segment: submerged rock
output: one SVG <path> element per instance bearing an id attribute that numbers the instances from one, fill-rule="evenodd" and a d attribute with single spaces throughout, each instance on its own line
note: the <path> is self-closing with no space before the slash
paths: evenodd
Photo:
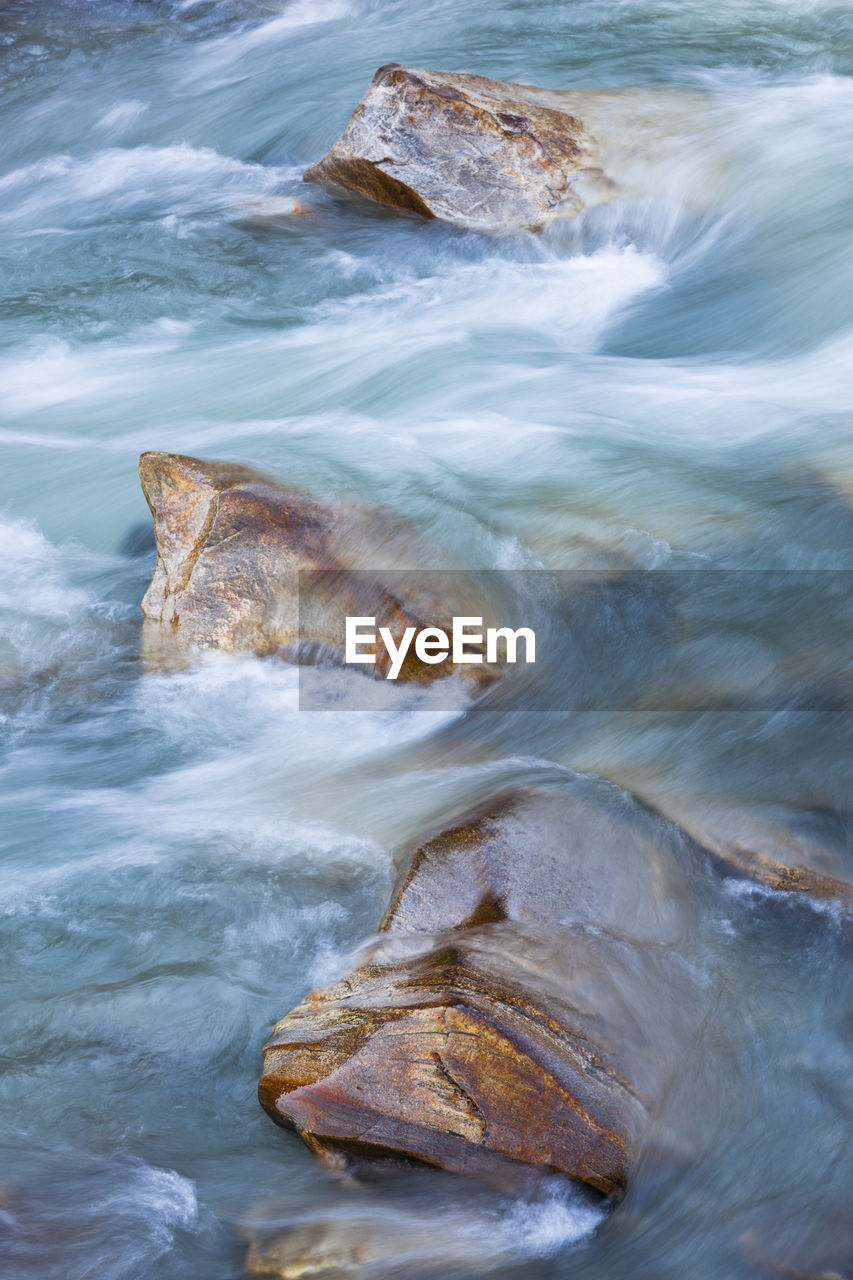
<path id="1" fill-rule="evenodd" d="M 324 158 L 304 173 L 307 182 L 330 183 L 387 206 L 477 230 L 536 229 L 553 216 L 574 216 L 585 207 L 612 199 L 651 194 L 644 170 L 662 141 L 671 134 L 674 116 L 694 109 L 698 95 L 640 89 L 559 92 L 472 75 L 448 73 L 390 64 L 379 69 L 342 135 Z"/>
<path id="2" fill-rule="evenodd" d="M 402 1267 L 409 1276 L 432 1280 L 492 1273 L 497 1265 L 513 1261 L 512 1232 L 499 1233 L 490 1222 L 481 1224 L 445 1206 L 436 1207 L 443 1228 L 436 1232 L 436 1214 L 430 1209 L 419 1214 L 403 1205 L 384 1203 L 385 1194 L 368 1203 L 339 1201 L 332 1215 L 312 1208 L 286 1222 L 254 1222 L 243 1231 L 249 1242 L 245 1266 L 247 1276 L 282 1276 L 283 1280 L 319 1276 L 332 1280 L 375 1280 L 400 1276 Z"/>
<path id="3" fill-rule="evenodd" d="M 828 808 L 814 813 L 781 803 L 747 805 L 741 796 L 701 793 L 665 779 L 656 781 L 625 776 L 619 779 L 681 829 L 711 856 L 723 874 L 779 892 L 798 894 L 832 906 L 848 916 L 853 906 L 850 857 L 851 819 L 849 810 L 842 812 Z"/>
<path id="4" fill-rule="evenodd" d="M 310 218 L 312 212 L 309 205 L 292 197 L 270 196 L 250 201 L 243 201 L 231 207 L 230 211 L 235 220 L 247 226 L 261 228 L 295 219 Z"/>
<path id="5" fill-rule="evenodd" d="M 842 1204 L 831 1202 L 817 1208 L 813 1205 L 799 1205 L 780 1222 L 778 1213 L 770 1226 L 766 1221 L 745 1231 L 736 1242 L 743 1259 L 755 1269 L 757 1275 L 768 1280 L 849 1280 L 853 1273 L 853 1231 L 848 1221 L 849 1215 Z"/>
<path id="6" fill-rule="evenodd" d="M 138 471 L 154 520 L 158 561 L 142 602 L 144 655 L 149 662 L 161 666 L 184 660 L 194 651 L 209 649 L 283 655 L 298 660 L 342 657 L 345 617 L 374 615 L 398 640 L 405 628 L 448 625 L 454 611 L 453 592 L 412 568 L 437 559 L 409 524 L 391 514 L 353 504 L 321 502 L 245 466 L 158 452 L 143 453 Z M 455 669 L 451 659 L 425 666 L 410 649 L 398 677 L 426 683 Z M 375 671 L 385 673 L 388 654 L 377 644 Z M 300 572 L 319 571 L 304 587 L 300 597 Z M 466 582 L 464 599 L 469 613 L 472 587 Z M 483 668 L 468 668 L 482 677 Z"/>
<path id="7" fill-rule="evenodd" d="M 795 828 L 781 817 L 776 820 L 757 815 L 709 806 L 697 813 L 677 808 L 682 825 L 711 851 L 726 870 L 777 891 L 805 894 L 812 898 L 836 903 L 847 911 L 853 908 L 853 884 L 846 878 L 843 859 L 829 847 L 828 843 Z"/>
<path id="8" fill-rule="evenodd" d="M 674 973 L 661 957 L 661 943 L 675 943 L 695 918 L 685 890 L 685 849 L 670 828 L 611 789 L 583 782 L 573 794 L 529 789 L 508 793 L 419 849 L 393 898 L 378 943 L 346 980 L 309 996 L 277 1025 L 266 1048 L 259 1100 L 275 1122 L 295 1129 L 315 1152 L 334 1163 L 350 1152 L 369 1157 L 393 1152 L 459 1172 L 516 1180 L 524 1168 L 571 1175 L 609 1197 L 619 1197 L 626 1184 L 634 1148 L 680 1036 L 676 1025 L 693 1006 L 683 969 Z M 666 973 L 667 1001 L 660 1000 L 662 970 Z"/>

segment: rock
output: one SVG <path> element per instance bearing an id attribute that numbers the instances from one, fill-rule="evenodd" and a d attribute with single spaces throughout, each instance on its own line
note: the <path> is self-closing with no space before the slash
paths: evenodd
<path id="1" fill-rule="evenodd" d="M 350 1204 L 340 1199 L 331 1215 L 310 1207 L 297 1218 L 292 1214 L 289 1221 L 251 1223 L 245 1231 L 249 1244 L 244 1270 L 248 1276 L 275 1276 L 290 1280 L 300 1277 L 322 1277 L 327 1280 L 375 1280 L 399 1276 L 403 1267 L 407 1275 L 444 1280 L 448 1276 L 474 1276 L 492 1273 L 498 1263 L 513 1261 L 510 1240 L 459 1213 L 432 1206 L 420 1214 L 405 1206 L 387 1203 L 387 1187 L 381 1199 L 374 1197 L 374 1202 Z M 435 1230 L 436 1215 L 432 1208 L 439 1209 L 442 1231 Z"/>
<path id="2" fill-rule="evenodd" d="M 291 197 L 270 196 L 250 201 L 243 201 L 231 207 L 231 211 L 235 220 L 247 226 L 265 227 L 295 219 L 303 219 L 312 217 L 311 207 L 304 202 Z"/>
<path id="3" fill-rule="evenodd" d="M 335 1223 L 328 1222 L 315 1225 L 299 1224 L 284 1232 L 252 1232 L 244 1268 L 247 1276 L 277 1276 L 289 1280 L 317 1275 L 332 1280 L 341 1277 L 375 1274 L 375 1268 L 395 1255 L 396 1242 L 359 1229 L 359 1225 L 348 1222 L 345 1230 L 335 1229 Z"/>
<path id="4" fill-rule="evenodd" d="M 845 870 L 838 855 L 833 856 L 826 844 L 782 822 L 743 812 L 706 809 L 700 815 L 679 809 L 683 827 L 707 847 L 727 871 L 754 881 L 774 890 L 804 894 L 816 899 L 837 903 L 848 911 L 853 907 L 853 886 L 844 876 Z"/>
<path id="5" fill-rule="evenodd" d="M 849 853 L 846 860 L 837 846 L 849 848 L 850 815 L 829 810 L 817 816 L 827 819 L 825 823 L 815 822 L 815 816 L 781 804 L 748 807 L 741 798 L 695 791 L 663 780 L 625 779 L 619 779 L 632 785 L 635 793 L 688 834 L 700 846 L 709 853 L 724 874 L 750 881 L 776 891 L 798 894 L 836 906 L 848 915 L 853 907 L 853 885 L 850 878 Z M 821 828 L 825 825 L 833 829 L 834 841 Z"/>
<path id="6" fill-rule="evenodd" d="M 689 934 L 696 920 L 685 886 L 686 853 L 677 833 L 613 789 L 583 781 L 571 793 L 537 790 L 510 791 L 418 850 L 384 917 L 380 941 L 345 981 L 311 994 L 277 1025 L 266 1048 L 259 1098 L 273 1121 L 296 1130 L 316 1153 L 333 1163 L 349 1153 L 370 1157 L 394 1152 L 458 1172 L 516 1181 L 526 1169 L 571 1175 L 611 1198 L 622 1194 L 649 1106 L 683 1039 L 682 1018 L 696 1011 L 683 969 L 670 970 L 661 948 Z M 668 999 L 660 999 L 663 965 Z"/>
<path id="7" fill-rule="evenodd" d="M 398 639 L 406 626 L 451 625 L 454 593 L 440 588 L 417 567 L 438 559 L 407 523 L 391 514 L 345 503 L 324 503 L 242 465 L 204 461 L 180 455 L 150 452 L 142 455 L 138 471 L 153 517 L 158 560 L 142 603 L 144 656 L 153 665 L 170 665 L 204 649 L 279 654 L 302 661 L 326 657 L 342 660 L 345 616 L 376 616 Z M 426 683 L 455 669 L 450 659 L 434 665 L 422 664 L 410 649 L 399 677 Z M 451 574 L 468 605 L 456 612 L 468 613 L 477 591 Z M 388 669 L 385 647 L 376 645 L 376 672 Z M 300 600 L 300 571 L 321 570 L 303 589 Z M 468 667 L 480 679 L 489 679 L 489 671 Z"/>
<path id="8" fill-rule="evenodd" d="M 303 173 L 307 182 L 330 183 L 382 204 L 480 231 L 536 229 L 555 216 L 574 216 L 587 206 L 619 198 L 651 194 L 646 168 L 671 133 L 674 119 L 695 110 L 700 95 L 639 89 L 560 92 L 469 75 L 439 72 L 390 64 L 379 69 L 342 135 L 323 159 Z"/>
<path id="9" fill-rule="evenodd" d="M 742 1258 L 762 1276 L 770 1280 L 849 1280 L 853 1275 L 853 1231 L 848 1224 L 845 1205 L 833 1203 L 815 1210 L 815 1206 L 800 1205 L 782 1221 L 777 1218 L 773 1226 L 765 1222 L 742 1233 L 737 1242 Z"/>

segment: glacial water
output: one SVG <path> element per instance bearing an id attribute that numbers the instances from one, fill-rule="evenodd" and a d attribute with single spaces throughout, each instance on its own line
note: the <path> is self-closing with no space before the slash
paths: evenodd
<path id="1" fill-rule="evenodd" d="M 0 672 L 3 1046 L 0 1050 L 0 1248 L 9 1280 L 231 1280 L 241 1275 L 251 1223 L 312 1228 L 330 1240 L 381 1239 L 387 1252 L 365 1275 L 581 1277 L 596 1280 L 749 1280 L 773 1267 L 852 1273 L 850 918 L 705 870 L 694 887 L 700 925 L 675 945 L 696 1003 L 690 1039 L 677 1042 L 666 1010 L 649 999 L 636 1015 L 658 1031 L 666 1082 L 624 1202 L 610 1215 L 564 1187 L 518 1196 L 422 1169 L 367 1187 L 331 1178 L 257 1107 L 256 1084 L 268 1028 L 313 986 L 339 976 L 380 921 L 399 853 L 442 818 L 504 783 L 597 774 L 652 801 L 677 788 L 743 812 L 783 809 L 829 849 L 837 875 L 853 874 L 849 676 L 829 619 L 813 619 L 820 699 L 801 670 L 763 711 L 600 712 L 501 710 L 471 716 L 465 696 L 435 687 L 414 710 L 298 712 L 295 669 L 246 656 L 164 675 L 139 669 L 139 603 L 152 569 L 148 513 L 135 472 L 141 450 L 162 449 L 259 465 L 317 493 L 395 507 L 460 564 L 483 569 L 691 569 L 853 570 L 853 7 L 828 0 L 492 0 L 386 0 L 11 0 L 1 7 L 0 243 L 4 303 L 0 325 Z M 389 214 L 303 184 L 300 172 L 334 141 L 377 66 L 393 60 L 562 88 L 637 85 L 689 89 L 702 97 L 699 116 L 677 114 L 647 195 L 542 233 L 488 238 Z M 779 619 L 755 600 L 751 636 L 722 660 L 723 672 L 771 658 Z M 304 215 L 270 214 L 270 197 L 300 201 Z"/>

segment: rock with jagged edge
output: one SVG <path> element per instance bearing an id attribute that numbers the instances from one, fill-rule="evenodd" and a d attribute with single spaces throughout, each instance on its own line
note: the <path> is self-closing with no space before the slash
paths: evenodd
<path id="1" fill-rule="evenodd" d="M 416 1158 L 449 1170 L 511 1182 L 534 1171 L 569 1175 L 616 1199 L 625 1189 L 634 1150 L 682 1032 L 676 1025 L 693 1005 L 682 970 L 661 963 L 661 943 L 672 945 L 692 928 L 695 908 L 684 879 L 691 852 L 670 826 L 608 787 L 584 782 L 573 793 L 522 789 L 497 798 L 418 850 L 392 899 L 379 940 L 347 979 L 310 995 L 276 1026 L 266 1049 L 259 1099 L 275 1122 L 294 1129 L 328 1162 L 387 1154 Z M 661 1000 L 662 971 L 668 999 Z M 652 1003 L 653 1021 L 642 1016 Z"/>
<path id="2" fill-rule="evenodd" d="M 394 63 L 379 68 L 341 136 L 324 158 L 304 171 L 304 181 L 333 185 L 395 209 L 481 231 L 537 229 L 554 218 L 578 215 L 585 208 L 613 200 L 660 195 L 677 167 L 668 161 L 677 122 L 696 135 L 703 112 L 701 95 L 675 90 L 625 89 L 557 91 L 478 76 L 414 68 Z M 707 177 L 692 184 L 705 197 L 715 182 Z"/>
<path id="3" fill-rule="evenodd" d="M 160 452 L 146 452 L 141 458 L 138 472 L 153 516 L 158 561 L 142 602 L 144 656 L 152 667 L 184 663 L 203 650 L 279 654 L 297 661 L 342 660 L 345 617 L 376 617 L 398 640 L 406 627 L 451 626 L 454 588 L 461 593 L 455 612 L 468 613 L 479 595 L 471 582 L 454 572 L 429 576 L 424 568 L 449 568 L 408 522 L 393 513 L 346 502 L 321 501 L 249 467 Z M 424 665 L 410 648 L 398 678 L 426 683 L 455 670 L 451 660 Z M 377 644 L 375 671 L 386 673 L 387 650 Z M 475 682 L 491 678 L 484 666 L 467 668 Z"/>

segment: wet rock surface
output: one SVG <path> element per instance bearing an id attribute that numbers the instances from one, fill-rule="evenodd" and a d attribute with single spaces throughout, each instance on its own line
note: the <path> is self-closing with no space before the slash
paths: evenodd
<path id="1" fill-rule="evenodd" d="M 712 854 L 722 870 L 777 891 L 806 895 L 818 901 L 837 904 L 847 912 L 853 909 L 853 885 L 848 878 L 845 860 L 831 840 L 822 836 L 821 827 L 813 822 L 814 830 L 809 832 L 807 820 L 810 814 L 798 815 L 795 809 L 786 811 L 779 805 L 775 814 L 747 811 L 719 799 L 687 798 L 665 791 L 662 796 L 662 807 Z M 825 826 L 834 826 L 837 846 L 839 835 L 845 836 L 850 816 L 827 811 Z"/>
<path id="2" fill-rule="evenodd" d="M 368 1280 L 399 1275 L 402 1263 L 409 1274 L 429 1280 L 449 1275 L 479 1276 L 493 1271 L 496 1263 L 505 1262 L 511 1254 L 508 1247 L 489 1249 L 485 1240 L 472 1232 L 467 1233 L 453 1222 L 443 1224 L 442 1233 L 436 1234 L 434 1220 L 395 1210 L 374 1206 L 342 1212 L 337 1219 L 306 1213 L 304 1220 L 285 1227 L 255 1226 L 245 1232 L 249 1242 L 244 1271 L 249 1276 L 277 1276 L 287 1280 L 320 1276 L 330 1280 Z"/>
<path id="3" fill-rule="evenodd" d="M 243 465 L 205 461 L 181 455 L 148 452 L 140 460 L 140 479 L 154 518 L 158 562 L 142 603 L 144 657 L 153 666 L 185 661 L 199 650 L 280 654 L 296 661 L 342 660 L 345 616 L 376 616 L 398 640 L 407 626 L 450 625 L 453 603 L 439 598 L 421 572 L 406 573 L 438 559 L 410 525 L 392 514 L 345 503 L 323 502 Z M 398 678 L 426 683 L 455 669 L 450 659 L 426 666 L 410 648 Z M 386 671 L 388 654 L 379 644 L 374 649 L 377 673 Z M 300 595 L 300 572 L 319 571 L 310 584 Z"/>
<path id="4" fill-rule="evenodd" d="M 467 75 L 390 64 L 379 69 L 341 137 L 322 160 L 304 172 L 306 182 L 333 184 L 386 206 L 481 231 L 536 229 L 554 217 L 574 216 L 587 207 L 643 191 L 641 155 L 648 161 L 672 128 L 673 113 L 694 110 L 697 95 L 665 93 L 647 90 L 558 91 Z"/>
<path id="5" fill-rule="evenodd" d="M 379 939 L 356 970 L 340 983 L 310 995 L 277 1025 L 267 1046 L 259 1099 L 275 1122 L 296 1129 L 314 1151 L 334 1163 L 347 1154 L 410 1156 L 458 1172 L 518 1181 L 523 1169 L 570 1174 L 609 1198 L 622 1195 L 635 1148 L 679 1033 L 677 1026 L 690 998 L 671 1000 L 668 1026 L 644 1018 L 651 994 L 668 984 L 670 998 L 687 979 L 674 972 L 659 948 L 680 938 L 693 916 L 685 891 L 684 848 L 677 833 L 610 788 L 584 783 L 573 794 L 527 789 L 506 793 L 422 847 L 415 855 L 389 907 Z"/>
<path id="6" fill-rule="evenodd" d="M 335 1184 L 339 1196 L 333 1210 L 324 1209 L 309 1192 L 282 1188 L 257 1203 L 239 1227 L 248 1245 L 245 1267 L 247 1275 L 271 1275 L 293 1280 L 297 1277 L 320 1276 L 341 1280 L 391 1280 L 403 1274 L 425 1280 L 504 1274 L 543 1230 L 558 1231 L 566 1244 L 580 1239 L 605 1219 L 606 1207 L 593 1195 L 561 1178 L 550 1179 L 535 1198 L 518 1198 L 469 1181 L 464 1188 L 467 1199 L 461 1203 L 459 1179 L 436 1170 L 393 1162 L 368 1179 L 340 1178 Z"/>
<path id="7" fill-rule="evenodd" d="M 305 171 L 306 182 L 330 182 L 392 207 L 481 229 L 509 226 L 537 226 L 556 207 L 575 213 L 581 204 L 571 189 L 570 175 L 594 166 L 592 141 L 580 119 L 556 107 L 545 91 L 474 76 L 439 73 L 392 64 L 379 70 L 341 138 L 322 161 Z"/>

